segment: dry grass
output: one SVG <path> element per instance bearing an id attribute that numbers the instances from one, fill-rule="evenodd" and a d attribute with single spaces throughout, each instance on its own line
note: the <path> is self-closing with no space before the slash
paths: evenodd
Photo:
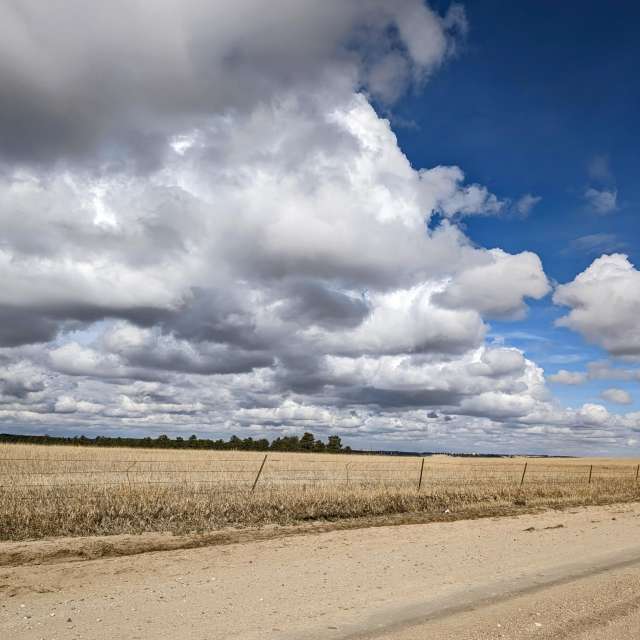
<path id="1" fill-rule="evenodd" d="M 534 507 L 608 503 L 640 499 L 640 482 L 636 482 L 636 460 L 555 460 L 429 457 L 425 459 L 421 490 L 417 491 L 423 458 L 270 453 L 254 493 L 250 491 L 264 457 L 264 453 L 167 450 L 107 449 L 25 445 L 0 445 L 0 539 L 17 540 L 55 536 L 75 536 L 166 531 L 185 533 L 205 531 L 224 527 L 295 523 L 309 520 L 371 517 L 407 513 L 441 514 L 447 509 L 455 513 L 492 514 L 511 511 L 514 505 Z M 528 467 L 521 487 L 525 461 Z"/>

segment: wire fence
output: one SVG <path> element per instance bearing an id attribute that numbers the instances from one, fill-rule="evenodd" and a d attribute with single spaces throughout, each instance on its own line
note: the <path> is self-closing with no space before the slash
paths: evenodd
<path id="1" fill-rule="evenodd" d="M 299 456 L 291 457 L 266 454 L 262 455 L 219 458 L 144 459 L 84 458 L 0 458 L 0 489 L 40 487 L 64 487 L 161 486 L 223 491 L 245 490 L 254 491 L 258 488 L 298 488 L 354 486 L 412 486 L 419 490 L 429 487 L 507 485 L 525 486 L 536 485 L 576 485 L 629 482 L 639 483 L 640 464 L 566 464 L 538 461 L 510 462 L 499 460 L 447 462 L 432 461 L 428 457 L 396 458 L 373 460 L 362 457 Z"/>

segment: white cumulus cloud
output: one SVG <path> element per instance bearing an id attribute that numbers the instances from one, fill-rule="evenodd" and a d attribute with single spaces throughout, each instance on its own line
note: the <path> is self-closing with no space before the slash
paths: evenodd
<path id="1" fill-rule="evenodd" d="M 590 341 L 601 346 L 614 356 L 640 356 L 640 273 L 631 263 L 626 255 L 620 254 L 604 255 L 597 259 L 571 282 L 557 287 L 552 300 L 557 304 L 570 307 L 570 312 L 557 321 L 557 325 L 567 327 L 581 333 Z"/>
<path id="2" fill-rule="evenodd" d="M 611 213 L 617 209 L 617 190 L 603 189 L 599 190 L 590 186 L 584 193 L 584 197 L 589 207 L 597 214 L 607 214 Z"/>
<path id="3" fill-rule="evenodd" d="M 601 396 L 604 399 L 616 404 L 620 404 L 624 405 L 631 404 L 633 401 L 632 397 L 629 392 L 625 390 L 617 388 L 609 388 L 602 391 Z"/>

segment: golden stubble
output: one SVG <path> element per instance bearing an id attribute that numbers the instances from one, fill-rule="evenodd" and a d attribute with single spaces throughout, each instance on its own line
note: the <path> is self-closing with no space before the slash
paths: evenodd
<path id="1" fill-rule="evenodd" d="M 230 527 L 294 524 L 307 521 L 364 518 L 413 513 L 434 514 L 469 512 L 477 516 L 512 512 L 514 506 L 554 507 L 640 500 L 637 460 L 625 459 L 456 458 L 447 456 L 409 457 L 314 454 L 273 452 L 266 454 L 260 452 L 109 448 L 23 445 L 0 445 L 0 540 L 18 540 L 57 536 L 79 536 L 150 532 L 194 533 Z"/>

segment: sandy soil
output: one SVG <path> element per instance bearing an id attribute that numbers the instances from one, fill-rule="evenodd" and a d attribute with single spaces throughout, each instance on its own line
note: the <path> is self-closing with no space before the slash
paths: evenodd
<path id="1" fill-rule="evenodd" d="M 133 556 L 0 567 L 0 636 L 15 640 L 120 639 L 299 639 L 377 638 L 386 640 L 512 638 L 637 639 L 640 628 L 640 504 L 629 504 L 504 518 L 333 531 L 185 550 L 155 552 Z"/>
<path id="2" fill-rule="evenodd" d="M 541 507 L 499 505 L 493 509 L 483 504 L 476 507 L 469 505 L 454 513 L 414 512 L 355 518 L 341 518 L 329 521 L 314 521 L 290 525 L 271 524 L 258 527 L 234 528 L 230 527 L 210 532 L 179 535 L 167 532 L 81 537 L 61 537 L 24 541 L 0 541 L 0 567 L 123 556 L 129 556 L 152 551 L 165 551 L 266 540 L 340 530 L 359 529 L 384 526 L 438 522 L 450 522 L 457 520 L 543 512 Z"/>
<path id="3" fill-rule="evenodd" d="M 364 634 L 359 637 L 380 640 L 422 640 L 426 639 L 489 640 L 530 638 L 576 640 L 636 640 L 640 635 L 640 569 L 638 565 L 609 570 L 567 582 L 535 589 L 501 600 L 491 599 L 478 603 L 471 609 L 434 615 L 431 620 L 402 626 L 382 633 Z"/>

